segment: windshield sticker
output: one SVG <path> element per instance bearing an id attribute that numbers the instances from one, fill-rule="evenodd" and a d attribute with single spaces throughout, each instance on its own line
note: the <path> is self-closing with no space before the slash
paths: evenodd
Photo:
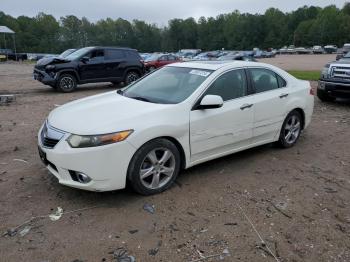
<path id="1" fill-rule="evenodd" d="M 210 72 L 199 70 L 192 70 L 188 73 L 201 76 L 206 77 L 211 74 L 210 73 Z"/>

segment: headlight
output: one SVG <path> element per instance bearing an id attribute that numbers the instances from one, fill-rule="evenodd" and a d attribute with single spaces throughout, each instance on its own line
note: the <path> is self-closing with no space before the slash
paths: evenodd
<path id="1" fill-rule="evenodd" d="M 328 64 L 326 64 L 324 68 L 323 67 L 321 74 L 323 79 L 324 78 L 328 78 L 329 74 L 328 71 L 329 73 L 329 69 L 330 65 Z"/>
<path id="2" fill-rule="evenodd" d="M 55 65 L 48 65 L 44 68 L 47 70 L 54 70 L 55 69 Z"/>
<path id="3" fill-rule="evenodd" d="M 75 135 L 74 134 L 70 135 L 67 139 L 68 144 L 73 148 L 80 148 L 93 147 L 105 145 L 120 142 L 126 139 L 133 131 L 134 130 L 125 130 L 127 131 L 123 131 L 109 134 L 97 135 L 89 135 L 85 136 Z"/>

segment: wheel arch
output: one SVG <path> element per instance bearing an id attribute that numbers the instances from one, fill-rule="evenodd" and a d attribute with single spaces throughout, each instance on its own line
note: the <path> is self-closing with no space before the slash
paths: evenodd
<path id="1" fill-rule="evenodd" d="M 135 152 L 132 157 L 133 158 L 137 151 L 141 148 L 146 144 L 154 140 L 161 139 L 165 139 L 171 142 L 175 145 L 178 150 L 180 154 L 180 168 L 181 170 L 186 168 L 186 154 L 184 149 L 180 141 L 175 138 L 171 136 L 157 136 L 159 137 L 155 137 L 146 141 L 139 146 Z"/>
<path id="2" fill-rule="evenodd" d="M 80 80 L 79 74 L 76 71 L 72 69 L 67 69 L 65 70 L 61 70 L 58 72 L 57 79 L 63 74 L 70 74 L 74 76 L 76 79 L 78 83 Z"/>
<path id="3" fill-rule="evenodd" d="M 125 71 L 123 79 L 124 78 L 125 78 L 128 73 L 131 72 L 136 72 L 139 76 L 140 77 L 142 76 L 142 72 L 139 68 L 135 67 L 131 67 L 129 68 Z"/>
<path id="4" fill-rule="evenodd" d="M 303 130 L 305 126 L 305 113 L 303 109 L 299 107 L 295 108 L 288 113 L 295 111 L 297 112 L 301 115 L 302 119 L 300 120 L 302 120 L 302 124 L 301 129 Z"/>

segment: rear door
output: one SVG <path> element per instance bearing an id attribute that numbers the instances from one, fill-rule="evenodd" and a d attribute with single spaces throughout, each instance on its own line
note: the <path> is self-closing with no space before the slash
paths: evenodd
<path id="1" fill-rule="evenodd" d="M 253 101 L 252 97 L 248 95 L 247 84 L 247 80 L 245 70 L 241 69 L 236 69 L 224 73 L 214 81 L 201 97 L 208 95 L 218 95 L 223 98 L 224 102 L 222 108 L 199 110 L 193 109 L 190 113 L 190 133 L 191 155 L 191 161 L 196 161 L 244 147 L 249 145 L 252 137 L 253 117 Z"/>
<path id="2" fill-rule="evenodd" d="M 84 62 L 80 61 L 79 64 L 80 76 L 81 80 L 92 80 L 104 78 L 106 77 L 105 63 L 104 58 L 104 50 L 102 49 L 95 49 L 86 55 L 89 59 L 89 61 Z"/>
<path id="3" fill-rule="evenodd" d="M 127 65 L 126 60 L 127 60 L 126 53 L 124 50 L 116 49 L 106 49 L 105 52 L 105 59 L 106 73 L 106 77 L 112 79 L 116 79 L 115 80 L 123 78 L 125 69 Z"/>
<path id="4" fill-rule="evenodd" d="M 249 68 L 248 70 L 251 83 L 255 94 L 251 96 L 254 97 L 254 119 L 253 138 L 252 143 L 269 142 L 277 135 L 284 120 L 286 109 L 286 105 L 290 97 L 290 89 L 287 85 L 287 82 L 280 76 L 270 69 L 264 68 Z"/>

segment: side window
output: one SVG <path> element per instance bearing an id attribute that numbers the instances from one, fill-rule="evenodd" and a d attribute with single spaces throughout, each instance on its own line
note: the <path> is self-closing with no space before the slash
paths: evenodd
<path id="1" fill-rule="evenodd" d="M 104 50 L 92 50 L 94 51 L 90 52 L 89 56 L 91 61 L 95 61 L 93 62 L 99 61 L 103 61 L 104 57 Z"/>
<path id="2" fill-rule="evenodd" d="M 158 59 L 161 61 L 167 61 L 168 60 L 168 56 L 166 55 L 162 56 Z"/>
<path id="3" fill-rule="evenodd" d="M 142 59 L 137 52 L 133 51 L 126 51 L 129 58 L 131 59 L 138 60 L 142 60 Z"/>
<path id="4" fill-rule="evenodd" d="M 238 69 L 240 70 L 235 70 L 225 73 L 215 80 L 215 82 L 206 90 L 205 95 L 218 95 L 222 97 L 225 102 L 232 99 L 243 97 L 247 94 L 247 85 L 246 78 L 244 70 Z"/>
<path id="5" fill-rule="evenodd" d="M 278 75 L 277 76 L 278 83 L 280 88 L 288 86 L 287 85 L 287 84 L 285 80 L 281 77 Z"/>
<path id="6" fill-rule="evenodd" d="M 276 74 L 274 72 L 267 69 L 257 68 L 253 69 L 249 69 L 251 74 L 252 82 L 254 86 L 256 93 L 259 93 L 272 90 L 280 88 L 279 87 L 279 85 Z"/>
<path id="7" fill-rule="evenodd" d="M 105 52 L 106 61 L 107 60 L 113 60 L 120 59 L 125 57 L 125 54 L 123 50 L 111 49 L 107 49 Z"/>
<path id="8" fill-rule="evenodd" d="M 176 57 L 172 55 L 169 55 L 168 58 L 169 61 L 175 61 L 176 59 Z"/>

